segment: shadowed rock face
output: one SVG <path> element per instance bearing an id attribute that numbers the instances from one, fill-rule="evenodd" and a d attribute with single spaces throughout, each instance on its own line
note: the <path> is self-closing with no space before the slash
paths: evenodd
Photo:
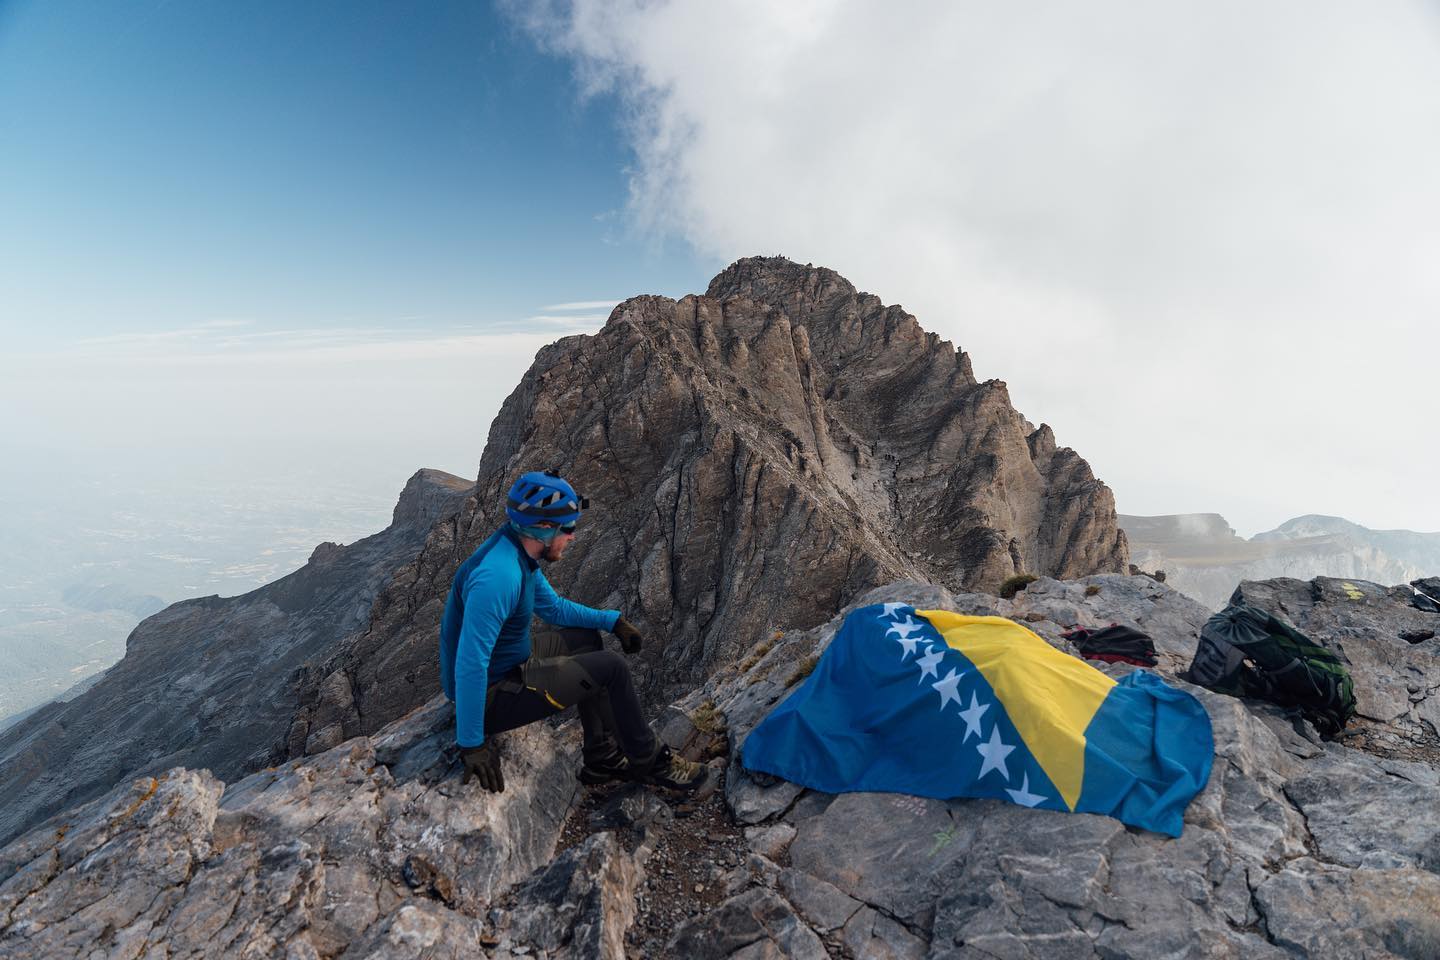
<path id="1" fill-rule="evenodd" d="M 272 755 L 283 750 L 295 699 L 293 683 L 301 665 L 368 623 L 372 602 L 394 570 L 414 555 L 437 518 L 454 512 L 470 483 L 438 471 L 422 470 L 410 479 L 397 504 L 392 523 L 385 531 L 350 545 L 320 544 L 304 568 L 262 588 L 235 598 L 206 597 L 174 604 L 142 622 L 128 638 L 126 656 L 83 694 L 68 702 L 51 704 L 0 734 L 0 839 L 7 839 L 36 819 L 100 794 L 125 778 L 160 772 L 178 764 L 207 768 L 223 779 L 233 779 L 269 762 Z"/>
<path id="2" fill-rule="evenodd" d="M 777 258 L 741 260 L 713 280 L 704 296 L 634 298 L 618 306 L 601 333 L 563 339 L 543 349 L 492 425 L 473 500 L 433 534 L 422 552 L 381 597 L 369 629 L 346 651 L 312 670 L 290 740 L 292 757 L 374 730 L 436 692 L 435 633 L 454 569 L 502 520 L 503 493 L 523 470 L 557 467 L 594 503 L 568 556 L 548 574 L 561 592 L 592 605 L 623 609 L 649 637 L 636 672 L 651 699 L 669 699 L 774 630 L 821 623 L 859 590 L 906 576 L 963 589 L 992 589 L 1017 570 L 1062 577 L 1123 570 L 1128 558 L 1109 489 L 1093 477 L 1085 461 L 1014 411 L 1002 381 L 976 382 L 967 356 L 923 329 L 905 310 L 858 291 L 839 274 Z"/>

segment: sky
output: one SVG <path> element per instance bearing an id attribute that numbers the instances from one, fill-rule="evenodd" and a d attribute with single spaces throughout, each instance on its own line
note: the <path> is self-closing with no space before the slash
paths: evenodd
<path id="1" fill-rule="evenodd" d="M 408 475 L 425 466 L 474 477 L 490 422 L 541 346 L 567 333 L 597 330 L 616 302 L 639 291 L 684 295 L 724 265 L 630 226 L 625 216 L 629 151 L 614 122 L 618 104 L 580 96 L 566 63 L 540 50 L 505 13 L 478 2 L 149 3 L 0 0 L 0 374 L 10 487 L 43 484 L 50 473 L 108 469 L 130 479 L 161 471 L 269 478 L 289 472 L 332 483 L 334 473 L 375 490 L 385 516 Z"/>
<path id="2" fill-rule="evenodd" d="M 1440 530 L 1434 369 L 1440 288 L 1440 9 L 1434 2 L 891 2 L 276 3 L 0 1 L 0 399 L 9 474 L 34 485 L 59 468 L 276 475 L 337 474 L 391 496 L 420 465 L 473 477 L 490 421 L 543 342 L 599 327 L 612 304 L 632 294 L 701 292 L 712 275 L 739 256 L 776 253 L 830 267 L 969 352 L 979 377 L 1005 379 L 1018 409 L 1084 455 L 1127 513 L 1220 512 L 1245 536 L 1305 513 L 1336 514 L 1371 527 Z"/>

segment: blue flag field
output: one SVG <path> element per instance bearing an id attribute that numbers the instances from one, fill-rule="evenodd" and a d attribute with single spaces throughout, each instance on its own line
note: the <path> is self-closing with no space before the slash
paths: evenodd
<path id="1" fill-rule="evenodd" d="M 744 766 L 830 793 L 861 791 L 896 792 L 936 798 L 993 797 L 1029 807 L 1109 815 L 1126 823 L 1178 838 L 1186 805 L 1207 783 L 1215 749 L 1208 715 L 1196 698 L 1139 669 L 1117 682 L 1085 662 L 1060 651 L 1020 624 L 1000 617 L 967 616 L 947 611 L 918 611 L 908 605 L 892 603 L 855 609 L 847 618 L 811 676 L 752 731 L 743 747 Z"/>

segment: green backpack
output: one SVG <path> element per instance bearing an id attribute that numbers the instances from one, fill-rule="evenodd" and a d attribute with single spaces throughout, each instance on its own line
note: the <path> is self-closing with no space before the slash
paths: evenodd
<path id="1" fill-rule="evenodd" d="M 1322 735 L 1335 736 L 1355 714 L 1353 682 L 1344 664 L 1334 652 L 1318 645 L 1285 621 L 1255 607 L 1235 603 L 1214 616 L 1203 626 L 1194 660 L 1182 679 L 1234 696 L 1262 698 L 1285 707 L 1297 707 Z"/>

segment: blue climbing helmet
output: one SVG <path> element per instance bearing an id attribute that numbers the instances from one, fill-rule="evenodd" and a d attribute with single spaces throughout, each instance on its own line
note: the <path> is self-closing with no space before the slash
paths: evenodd
<path id="1" fill-rule="evenodd" d="M 572 532 L 584 509 L 589 507 L 588 499 L 577 494 L 573 487 L 553 470 L 527 472 L 514 482 L 507 497 L 506 514 L 516 531 L 525 536 L 547 543 L 561 532 Z M 539 527 L 541 521 L 552 523 L 555 527 Z"/>

